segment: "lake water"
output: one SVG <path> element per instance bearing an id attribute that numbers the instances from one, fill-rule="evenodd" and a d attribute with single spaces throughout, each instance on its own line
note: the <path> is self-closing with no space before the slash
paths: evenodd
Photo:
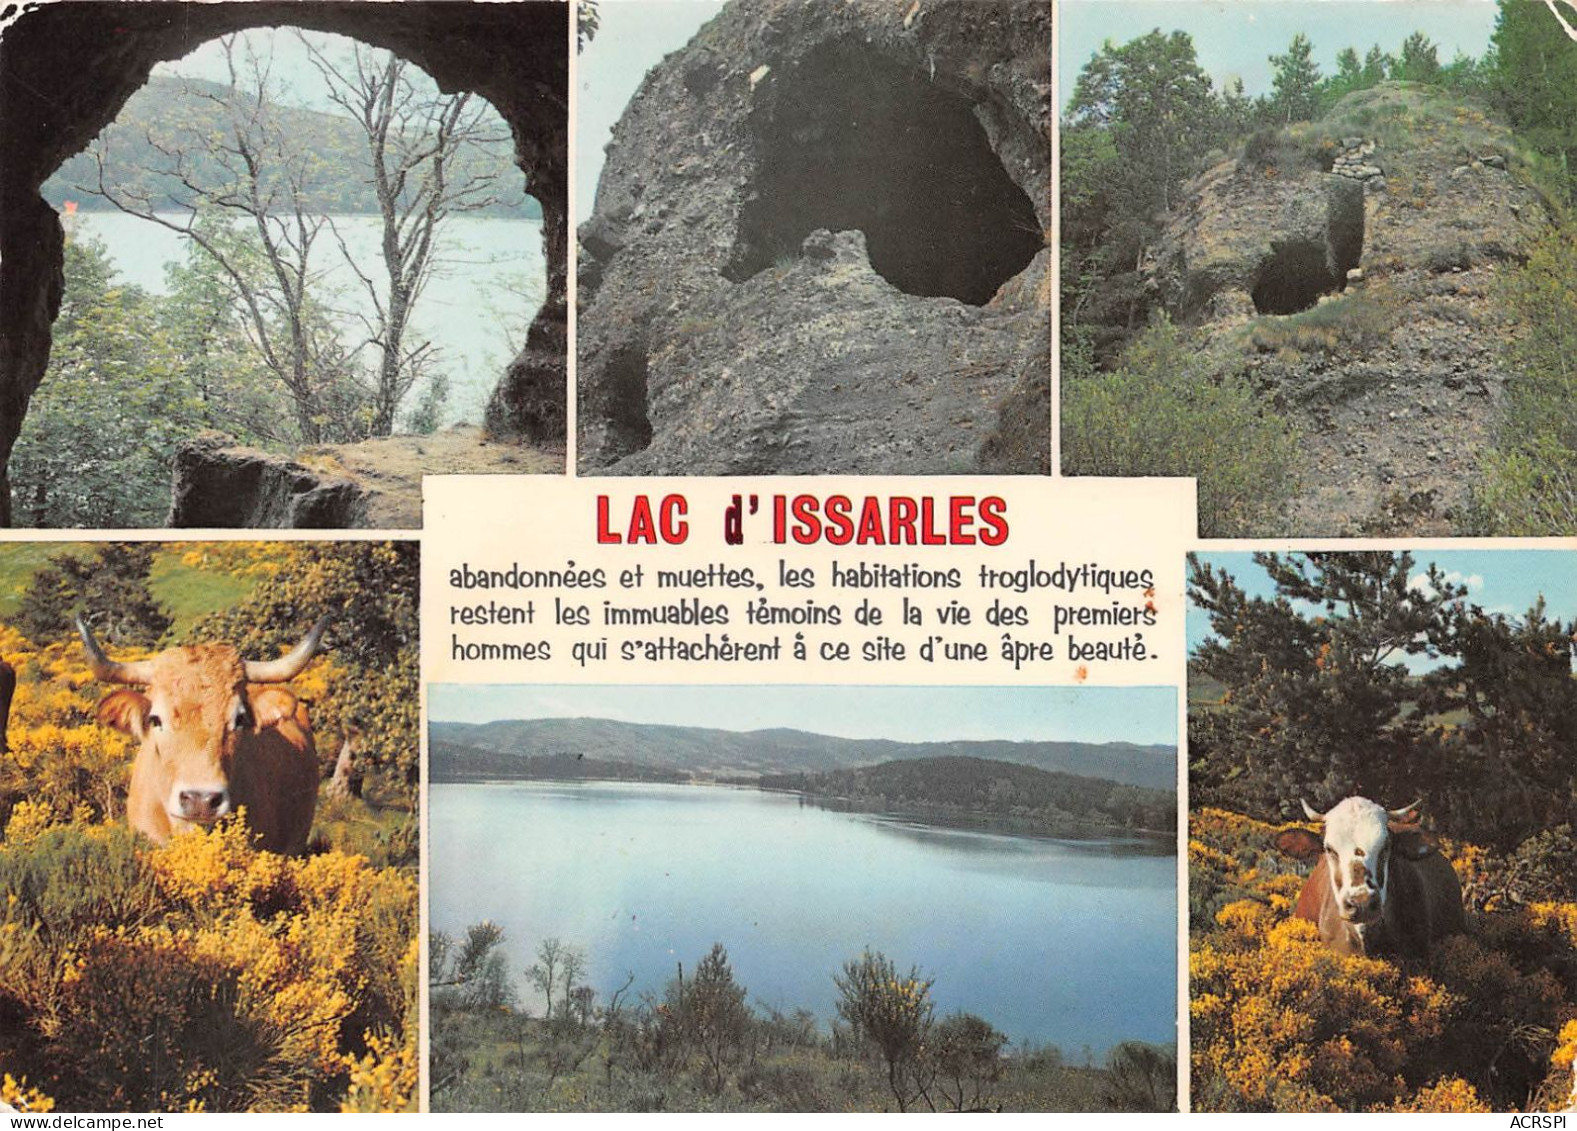
<path id="1" fill-rule="evenodd" d="M 724 787 L 602 783 L 435 784 L 430 791 L 430 899 L 432 927 L 457 936 L 471 923 L 488 918 L 504 926 L 517 985 L 543 937 L 556 936 L 587 951 L 587 980 L 604 1000 L 634 970 L 636 988 L 659 992 L 683 961 L 687 976 L 715 941 L 723 942 L 750 1002 L 813 1010 L 824 1027 L 835 1015 L 834 973 L 866 947 L 884 952 L 904 972 L 913 964 L 933 979 L 938 1016 L 962 1008 L 982 1016 L 1013 1039 L 1055 1043 L 1075 1059 L 1087 1045 L 1098 1058 L 1119 1040 L 1176 1041 L 1176 858 L 1116 842 L 1062 841 L 932 826 L 875 815 L 835 812 L 804 804 L 795 796 Z"/>
<path id="2" fill-rule="evenodd" d="M 524 333 L 545 298 L 545 271 L 540 220 L 455 216 L 440 229 L 436 271 L 418 301 L 415 329 L 442 349 L 441 367 L 450 375 L 450 396 L 442 424 L 479 423 L 487 400 Z M 165 265 L 186 260 L 188 243 L 183 236 L 157 224 L 116 212 L 78 212 L 71 222 L 77 231 L 104 241 L 124 281 L 157 294 L 166 294 Z M 340 309 L 370 312 L 372 305 L 327 229 L 314 246 L 313 263 L 339 295 L 334 304 Z M 369 215 L 353 215 L 334 218 L 356 263 L 375 280 L 383 270 L 380 257 L 381 220 Z"/>

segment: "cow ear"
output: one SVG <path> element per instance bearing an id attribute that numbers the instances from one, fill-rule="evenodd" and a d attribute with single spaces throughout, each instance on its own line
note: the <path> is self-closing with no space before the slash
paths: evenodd
<path id="1" fill-rule="evenodd" d="M 1324 850 L 1323 839 L 1308 830 L 1300 828 L 1293 828 L 1281 832 L 1274 839 L 1275 846 L 1286 855 L 1299 860 L 1308 860 L 1318 857 Z"/>
<path id="2" fill-rule="evenodd" d="M 1434 846 L 1416 824 L 1400 828 L 1393 824 L 1390 828 L 1393 852 L 1405 859 L 1419 860 L 1431 854 L 1434 850 Z"/>
<path id="3" fill-rule="evenodd" d="M 147 720 L 151 711 L 151 702 L 142 692 L 127 688 L 120 688 L 106 695 L 97 706 L 97 718 L 100 723 L 141 740 L 145 733 Z"/>
<path id="4" fill-rule="evenodd" d="M 251 684 L 246 688 L 257 730 L 273 727 L 296 716 L 298 707 L 296 698 L 289 690 L 281 686 L 266 684 Z"/>

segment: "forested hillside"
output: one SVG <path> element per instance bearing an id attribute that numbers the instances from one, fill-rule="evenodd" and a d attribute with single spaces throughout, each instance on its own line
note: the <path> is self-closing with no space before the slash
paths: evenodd
<path id="1" fill-rule="evenodd" d="M 129 99 L 118 118 L 101 134 L 107 187 L 120 198 L 167 200 L 169 206 L 187 206 L 194 194 L 170 173 L 169 149 L 176 138 L 221 134 L 230 124 L 224 104 L 217 99 L 227 88 L 201 80 L 155 75 Z M 301 151 L 315 154 L 303 201 L 305 208 L 327 214 L 378 213 L 379 207 L 371 182 L 365 132 L 354 120 L 344 115 L 273 104 L 266 107 Z M 508 143 L 484 147 L 468 140 L 458 153 L 451 176 L 456 183 L 491 177 L 500 187 L 501 199 L 480 213 L 523 218 L 541 218 L 540 205 L 524 193 L 524 176 L 514 167 Z M 45 199 L 58 209 L 69 199 L 86 211 L 114 207 L 97 194 L 99 169 L 92 149 L 71 157 L 44 186 Z M 211 152 L 193 148 L 188 154 L 194 182 L 210 190 L 229 182 Z"/>
<path id="2" fill-rule="evenodd" d="M 796 791 L 811 797 L 834 799 L 861 808 L 1012 818 L 1032 822 L 1038 829 L 1055 830 L 1111 828 L 1170 834 L 1176 827 L 1176 792 L 1127 786 L 1102 778 L 1041 771 L 1032 767 L 973 757 L 930 757 L 818 774 L 766 775 L 759 782 L 763 788 Z"/>

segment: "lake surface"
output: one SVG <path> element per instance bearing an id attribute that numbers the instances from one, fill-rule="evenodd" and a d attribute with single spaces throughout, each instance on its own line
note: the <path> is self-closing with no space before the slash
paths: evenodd
<path id="1" fill-rule="evenodd" d="M 418 301 L 414 324 L 418 332 L 442 349 L 440 366 L 450 377 L 450 393 L 442 424 L 480 423 L 487 399 L 514 353 L 511 340 L 518 343 L 545 298 L 545 271 L 540 220 L 455 216 L 439 232 L 436 271 Z M 121 280 L 156 294 L 166 294 L 165 266 L 187 260 L 187 238 L 159 225 L 117 212 L 83 212 L 70 221 L 77 231 L 103 240 L 115 262 Z M 325 229 L 314 246 L 313 263 L 337 295 L 332 304 L 339 310 L 369 312 L 373 307 L 330 232 Z M 383 271 L 380 250 L 381 220 L 368 214 L 333 218 L 356 263 L 375 280 Z"/>
<path id="2" fill-rule="evenodd" d="M 1015 1040 L 1055 1043 L 1076 1060 L 1087 1045 L 1099 1058 L 1119 1040 L 1176 1041 L 1177 857 L 1119 842 L 1052 840 L 954 828 L 818 808 L 789 795 L 723 787 L 606 783 L 524 782 L 432 785 L 430 792 L 430 902 L 432 927 L 458 936 L 468 923 L 490 918 L 504 927 L 517 984 L 542 938 L 556 935 L 589 955 L 587 981 L 603 1000 L 634 970 L 636 990 L 660 992 L 682 961 L 688 975 L 715 941 L 723 942 L 750 1002 L 813 1010 L 824 1028 L 835 1015 L 834 973 L 866 947 L 884 952 L 905 973 L 912 964 L 932 978 L 938 1016 L 961 1008 L 979 1014 Z"/>

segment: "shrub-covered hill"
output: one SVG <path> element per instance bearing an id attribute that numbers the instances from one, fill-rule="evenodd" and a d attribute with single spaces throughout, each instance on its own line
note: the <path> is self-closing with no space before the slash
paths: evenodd
<path id="1" fill-rule="evenodd" d="M 1328 535 L 1461 532 L 1476 468 L 1496 429 L 1496 409 L 1513 377 L 1505 349 L 1515 333 L 1498 290 L 1504 274 L 1524 260 L 1555 214 L 1537 159 L 1492 108 L 1442 88 L 1414 82 L 1388 82 L 1347 95 L 1315 119 L 1262 129 L 1217 150 L 1164 214 L 1133 278 L 1115 280 L 1170 323 L 1111 355 L 1112 374 L 1068 381 L 1064 416 L 1069 469 L 1088 474 L 1157 474 L 1153 459 L 1205 460 L 1202 518 L 1218 533 Z M 1168 428 L 1209 430 L 1210 420 L 1188 416 L 1238 388 L 1257 391 L 1267 413 L 1262 421 L 1246 409 L 1237 431 L 1251 442 L 1211 449 L 1195 434 L 1156 435 Z M 1180 359 L 1162 358 L 1167 371 L 1186 365 L 1188 377 L 1171 382 L 1154 355 L 1181 334 Z M 1119 390 L 1154 422 L 1116 425 L 1124 405 L 1108 398 Z M 1275 514 L 1278 493 L 1288 504 Z"/>
<path id="2" fill-rule="evenodd" d="M 1110 828 L 1166 833 L 1176 829 L 1176 792 L 1126 785 L 1102 778 L 1047 771 L 1012 763 L 972 757 L 936 757 L 887 762 L 876 766 L 814 774 L 766 775 L 759 780 L 763 788 L 798 791 L 808 796 L 835 799 L 863 808 L 890 809 L 1014 818 L 1051 828 Z"/>
<path id="3" fill-rule="evenodd" d="M 1200 63 L 1191 33 L 1158 28 L 1120 43 L 1121 26 L 1082 67 L 1063 111 L 1061 181 L 1063 466 L 1070 475 L 1193 475 L 1199 482 L 1201 532 L 1210 535 L 1569 535 L 1577 522 L 1570 382 L 1573 204 L 1577 197 L 1577 43 L 1561 29 L 1555 4 L 1499 0 L 1482 54 L 1443 61 L 1426 25 L 1388 52 L 1362 17 L 1344 29 L 1301 27 L 1273 64 L 1273 89 L 1252 97 L 1240 82 L 1218 87 Z M 1232 50 L 1219 29 L 1195 29 L 1207 54 Z M 1349 34 L 1330 71 L 1318 56 Z"/>
<path id="4" fill-rule="evenodd" d="M 1515 884 L 1495 871 L 1487 854 L 1470 845 L 1442 844 L 1470 895 L 1469 932 L 1438 944 L 1426 963 L 1339 956 L 1322 944 L 1314 925 L 1290 916 L 1304 877 L 1271 846 L 1280 828 L 1223 810 L 1205 809 L 1191 815 L 1189 844 L 1191 1096 L 1197 1111 L 1555 1111 L 1571 1101 L 1577 1042 L 1577 904 L 1550 900 L 1513 904 L 1495 894 Z"/>

